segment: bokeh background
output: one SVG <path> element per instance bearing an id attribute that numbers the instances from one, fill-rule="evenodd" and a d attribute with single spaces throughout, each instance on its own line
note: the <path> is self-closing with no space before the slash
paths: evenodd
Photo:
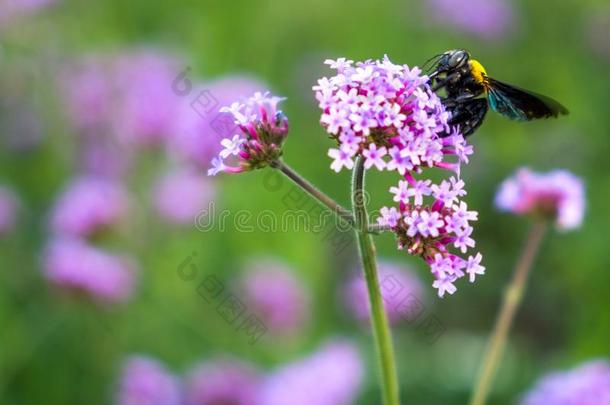
<path id="1" fill-rule="evenodd" d="M 551 232 L 542 247 L 492 395 L 491 404 L 513 404 L 545 373 L 609 355 L 610 338 L 608 230 L 610 101 L 610 7 L 603 1 L 432 0 L 372 2 L 284 1 L 133 1 L 1 0 L 0 9 L 0 279 L 0 404 L 111 404 L 130 384 L 164 388 L 171 399 L 173 382 L 179 382 L 192 404 L 214 404 L 210 392 L 227 390 L 245 404 L 244 391 L 292 371 L 291 384 L 320 389 L 320 404 L 378 404 L 379 393 L 371 337 L 357 308 L 363 299 L 353 279 L 358 270 L 355 247 L 348 233 L 294 231 L 238 230 L 233 220 L 238 211 L 281 214 L 306 201 L 288 182 L 263 171 L 206 178 L 207 163 L 216 150 L 218 106 L 266 88 L 288 99 L 282 104 L 291 124 L 284 160 L 347 206 L 349 173 L 331 173 L 326 152 L 331 143 L 318 123 L 320 114 L 310 88 L 320 76 L 332 74 L 322 62 L 327 58 L 346 57 L 357 60 L 389 56 L 395 62 L 418 66 L 435 54 L 451 48 L 468 48 L 487 68 L 489 75 L 559 99 L 571 110 L 569 117 L 520 125 L 492 113 L 472 139 L 477 152 L 461 174 L 469 186 L 468 205 L 480 212 L 475 234 L 488 273 L 474 284 L 461 283 L 455 295 L 437 298 L 425 263 L 396 250 L 392 235 L 377 236 L 379 256 L 404 275 L 405 288 L 415 291 L 423 306 L 422 316 L 393 326 L 402 397 L 405 404 L 463 404 L 467 400 L 478 363 L 506 283 L 530 225 L 527 219 L 498 213 L 492 203 L 498 184 L 522 165 L 538 170 L 565 168 L 584 178 L 588 213 L 581 229 L 568 233 Z M 397 180 L 391 174 L 373 172 L 367 181 L 374 208 L 391 202 L 388 187 Z M 230 323 L 218 308 L 230 296 L 247 309 L 240 319 Z M 267 331 L 256 340 L 239 326 L 249 313 L 264 321 Z M 200 216 L 210 205 L 230 213 L 224 229 Z M 139 375 L 132 356 L 157 362 Z M 299 404 L 295 389 L 278 404 Z M 430 335 L 430 320 L 443 331 Z M 160 366 L 174 379 L 154 374 Z"/>

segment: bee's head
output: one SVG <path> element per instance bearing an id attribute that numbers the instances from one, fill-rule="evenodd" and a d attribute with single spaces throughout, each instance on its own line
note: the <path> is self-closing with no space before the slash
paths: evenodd
<path id="1" fill-rule="evenodd" d="M 470 55 L 467 50 L 461 49 L 456 49 L 445 52 L 441 55 L 438 61 L 435 72 L 431 75 L 432 77 L 442 73 L 448 72 L 462 67 L 468 62 Z"/>

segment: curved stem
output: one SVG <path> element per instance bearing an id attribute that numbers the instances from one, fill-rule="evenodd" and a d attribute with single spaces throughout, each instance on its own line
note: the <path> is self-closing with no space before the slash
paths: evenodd
<path id="1" fill-rule="evenodd" d="M 276 168 L 301 188 L 313 197 L 319 202 L 335 213 L 338 217 L 346 222 L 351 226 L 354 226 L 355 222 L 353 217 L 350 211 L 342 206 L 331 198 L 318 189 L 284 162 L 278 159 L 271 164 L 271 167 Z"/>
<path id="2" fill-rule="evenodd" d="M 469 403 L 471 405 L 483 405 L 488 395 L 506 344 L 510 328 L 524 292 L 531 267 L 538 251 L 546 229 L 546 223 L 538 220 L 531 228 L 523 251 L 513 274 L 512 279 L 505 292 L 503 303 L 488 344 L 484 358 L 480 368 L 473 394 Z"/>
<path id="3" fill-rule="evenodd" d="M 393 350 L 392 338 L 379 286 L 375 247 L 371 236 L 368 232 L 368 215 L 365 204 L 364 195 L 364 169 L 362 157 L 358 157 L 353 171 L 352 186 L 352 203 L 360 257 L 362 261 L 365 279 L 367 287 L 370 306 L 371 320 L 379 365 L 381 369 L 381 386 L 384 405 L 399 405 L 399 390 Z"/>

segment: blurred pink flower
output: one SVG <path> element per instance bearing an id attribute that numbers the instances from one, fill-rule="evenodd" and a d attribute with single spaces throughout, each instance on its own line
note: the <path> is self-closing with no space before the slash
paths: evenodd
<path id="1" fill-rule="evenodd" d="M 181 396 L 179 382 L 177 378 L 166 370 L 163 365 L 154 359 L 142 356 L 132 356 L 126 360 L 124 365 L 120 383 L 116 397 L 116 403 L 119 405 L 181 405 Z"/>
<path id="2" fill-rule="evenodd" d="M 51 216 L 51 228 L 56 234 L 72 236 L 88 236 L 95 232 L 107 227 L 118 224 L 122 218 L 126 215 L 129 203 L 127 192 L 121 185 L 113 181 L 101 178 L 89 177 L 79 177 L 71 181 L 65 188 L 55 204 Z"/>
<path id="3" fill-rule="evenodd" d="M 176 224 L 189 224 L 193 222 L 200 211 L 208 206 L 215 194 L 215 186 L 207 177 L 192 170 L 182 168 L 165 175 L 159 180 L 154 189 L 154 198 L 156 211 L 165 219 Z"/>
<path id="4" fill-rule="evenodd" d="M 258 405 L 257 400 L 260 381 L 256 370 L 246 363 L 230 360 L 206 362 L 199 365 L 189 375 L 186 387 L 185 405 L 217 405 L 221 404 L 242 405 Z"/>
<path id="5" fill-rule="evenodd" d="M 43 256 L 43 271 L 45 276 L 51 283 L 63 288 L 83 292 L 98 300 L 109 303 L 122 302 L 130 298 L 134 290 L 136 267 L 132 260 L 124 256 L 115 255 L 89 245 L 82 241 L 75 239 L 60 238 L 50 241 Z"/>
<path id="6" fill-rule="evenodd" d="M 423 309 L 424 296 L 422 283 L 411 270 L 396 263 L 385 261 L 379 261 L 379 283 L 389 322 L 395 324 L 401 321 L 413 322 Z M 358 269 L 357 274 L 345 285 L 344 294 L 348 310 L 355 319 L 364 322 L 369 322 L 370 314 L 367 288 L 362 274 L 362 270 Z"/>
<path id="7" fill-rule="evenodd" d="M 301 330 L 309 317 L 309 299 L 301 281 L 296 278 L 294 270 L 281 262 L 269 259 L 263 259 L 252 263 L 245 270 L 241 284 L 243 292 L 242 298 L 251 312 L 258 317 L 269 330 L 278 334 L 294 334 Z"/>
<path id="8" fill-rule="evenodd" d="M 114 133 L 127 144 L 144 145 L 156 144 L 170 136 L 178 110 L 179 98 L 172 90 L 172 82 L 180 68 L 178 60 L 168 54 L 153 50 L 139 50 L 121 55 L 115 61 L 115 76 L 113 82 L 120 90 L 117 114 L 114 118 Z"/>
<path id="9" fill-rule="evenodd" d="M 585 194 L 582 180 L 566 170 L 556 170 L 545 173 L 537 173 L 522 167 L 514 176 L 507 179 L 501 184 L 495 198 L 495 204 L 501 210 L 519 214 L 529 214 L 547 217 L 555 221 L 559 229 L 568 230 L 580 227 L 584 216 L 585 204 Z"/>
<path id="10" fill-rule="evenodd" d="M 572 370 L 552 373 L 539 380 L 535 386 L 521 401 L 521 405 L 610 405 L 610 363 L 606 360 L 594 360 L 586 363 Z"/>
<path id="11" fill-rule="evenodd" d="M 222 148 L 220 144 L 221 139 L 231 137 L 239 131 L 230 113 L 220 113 L 220 108 L 264 89 L 265 85 L 256 79 L 245 76 L 234 75 L 221 78 L 211 82 L 198 84 L 189 95 L 183 97 L 175 122 L 173 135 L 169 140 L 169 148 L 182 159 L 193 164 L 202 169 L 208 169 L 212 158 L 219 153 Z"/>
<path id="12" fill-rule="evenodd" d="M 19 19 L 32 15 L 51 5 L 56 0 L 2 0 L 0 3 L 0 28 L 5 25 L 13 24 L 19 21 Z"/>
<path id="13" fill-rule="evenodd" d="M 326 345 L 310 356 L 280 368 L 267 377 L 263 385 L 260 404 L 265 405 L 346 405 L 353 404 L 358 395 L 363 380 L 364 368 L 363 362 L 357 349 L 353 344 L 346 342 L 335 342 Z"/>
<path id="14" fill-rule="evenodd" d="M 19 207 L 19 202 L 17 197 L 13 191 L 4 186 L 0 186 L 0 236 L 10 233 L 16 225 Z"/>
<path id="15" fill-rule="evenodd" d="M 427 0 L 428 6 L 431 10 L 430 15 L 441 24 L 447 24 L 467 33 L 472 34 L 486 40 L 497 40 L 502 39 L 508 35 L 515 26 L 515 18 L 512 1 L 508 0 Z"/>

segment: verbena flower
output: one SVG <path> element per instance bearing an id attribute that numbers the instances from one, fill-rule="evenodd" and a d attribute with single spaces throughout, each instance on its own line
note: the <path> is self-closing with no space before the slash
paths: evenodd
<path id="1" fill-rule="evenodd" d="M 177 378 L 169 372 L 161 363 L 154 359 L 142 356 L 132 356 L 126 360 L 123 369 L 116 396 L 116 403 L 119 405 L 181 405 L 181 395 L 179 382 Z"/>
<path id="2" fill-rule="evenodd" d="M 135 286 L 136 266 L 130 258 L 113 254 L 89 245 L 81 240 L 60 238 L 52 241 L 47 248 L 43 257 L 43 266 L 44 276 L 52 283 L 63 288 L 84 293 L 97 300 L 110 303 L 121 302 L 125 301 L 131 297 Z"/>
<path id="3" fill-rule="evenodd" d="M 219 112 L 221 108 L 267 87 L 264 83 L 255 78 L 241 75 L 230 75 L 208 82 L 202 82 L 194 83 L 192 91 L 181 100 L 174 123 L 172 134 L 168 140 L 168 149 L 182 161 L 200 168 L 208 169 L 211 159 L 223 149 L 219 142 L 224 138 L 233 136 L 237 130 L 232 114 L 225 112 Z"/>
<path id="4" fill-rule="evenodd" d="M 55 204 L 51 214 L 51 228 L 54 233 L 61 235 L 84 237 L 88 236 L 100 230 L 120 223 L 127 213 L 129 202 L 127 191 L 118 183 L 107 179 L 88 176 L 83 176 L 73 180 L 67 185 Z"/>
<path id="5" fill-rule="evenodd" d="M 240 282 L 243 293 L 240 297 L 244 300 L 250 311 L 260 318 L 266 327 L 272 332 L 283 335 L 293 335 L 304 327 L 309 317 L 309 298 L 301 283 L 296 277 L 292 269 L 280 261 L 268 259 L 263 259 L 251 263 L 245 270 L 243 278 Z"/>
<path id="6" fill-rule="evenodd" d="M 460 134 L 450 131 L 447 122 L 449 115 L 440 101 L 427 84 L 428 78 L 416 67 L 412 69 L 405 65 L 395 65 L 386 55 L 383 60 L 356 62 L 343 58 L 325 61 L 338 73 L 331 78 L 323 77 L 313 89 L 322 111 L 321 124 L 338 144 L 338 148 L 331 148 L 327 153 L 333 160 L 331 168 L 338 173 L 342 168 L 352 169 L 356 155 L 363 155 L 366 169 L 374 166 L 379 170 L 396 170 L 402 175 L 410 171 L 420 172 L 423 167 L 440 167 L 457 171 L 460 164 L 447 161 L 447 157 L 457 155 L 458 161 L 467 161 L 467 157 L 472 151 Z"/>
<path id="7" fill-rule="evenodd" d="M 270 374 L 266 379 L 263 385 L 260 404 L 267 405 L 349 405 L 353 404 L 361 387 L 364 373 L 363 361 L 357 349 L 353 344 L 346 342 L 334 342 L 325 345 L 311 356 L 287 365 Z"/>
<path id="8" fill-rule="evenodd" d="M 527 214 L 545 218 L 555 221 L 557 227 L 564 230 L 574 229 L 580 227 L 584 216 L 585 204 L 584 186 L 582 180 L 566 170 L 556 170 L 545 173 L 537 173 L 523 167 L 513 176 L 505 180 L 500 186 L 495 199 L 495 204 L 499 209 L 517 214 Z"/>
<path id="9" fill-rule="evenodd" d="M 530 392 L 526 394 L 520 403 L 526 405 L 610 405 L 610 363 L 606 360 L 595 360 L 568 371 L 553 373 L 542 378 Z"/>
<path id="10" fill-rule="evenodd" d="M 212 166 L 208 171 L 208 175 L 215 175 L 220 172 L 236 173 L 265 167 L 282 155 L 282 145 L 288 133 L 288 119 L 277 107 L 282 98 L 271 96 L 269 92 L 263 93 L 257 92 L 243 103 L 235 102 L 228 107 L 223 107 L 220 111 L 232 114 L 239 132 L 221 141 L 223 147 L 218 156 L 212 160 Z"/>
<path id="11" fill-rule="evenodd" d="M 474 35 L 485 40 L 499 40 L 503 39 L 510 34 L 512 29 L 516 26 L 513 4 L 510 0 L 427 0 L 428 6 L 432 11 L 426 14 L 444 26 L 448 26 L 453 27 L 461 31 Z"/>
<path id="12" fill-rule="evenodd" d="M 421 282 L 411 270 L 394 262 L 380 260 L 378 265 L 379 271 L 379 284 L 389 322 L 395 324 L 404 321 L 411 322 L 416 315 L 418 308 L 423 305 L 424 296 Z M 353 317 L 362 322 L 370 322 L 370 307 L 366 284 L 362 274 L 363 270 L 359 269 L 344 287 L 344 296 L 348 309 Z"/>
<path id="13" fill-rule="evenodd" d="M 184 168 L 174 170 L 160 178 L 154 188 L 153 195 L 155 209 L 161 217 L 171 223 L 178 224 L 191 224 L 199 212 L 204 208 L 206 208 L 215 195 L 215 187 L 209 179 L 195 171 Z"/>
<path id="14" fill-rule="evenodd" d="M 220 404 L 243 405 L 257 405 L 260 386 L 260 378 L 256 370 L 248 364 L 232 360 L 226 360 L 202 363 L 193 370 L 187 378 L 185 400 L 185 405 L 215 405 Z"/>
<path id="15" fill-rule="evenodd" d="M 19 202 L 17 197 L 12 190 L 4 186 L 0 186 L 0 236 L 10 233 L 15 227 L 19 209 Z"/>
<path id="16" fill-rule="evenodd" d="M 452 177 L 435 185 L 429 180 L 416 180 L 410 176 L 406 176 L 407 180 L 399 182 L 398 186 L 390 189 L 399 207 L 383 207 L 378 221 L 379 225 L 390 228 L 397 236 L 399 250 L 405 250 L 410 254 L 421 256 L 430 266 L 431 272 L 435 279 L 432 285 L 438 290 L 438 296 L 443 297 L 445 293 L 453 294 L 457 289 L 453 283 L 468 274 L 470 282 L 474 282 L 477 275 L 484 274 L 485 268 L 480 265 L 482 258 L 480 252 L 463 259 L 455 251 L 464 254 L 470 249 L 475 247 L 475 242 L 472 236 L 473 228 L 470 223 L 477 220 L 478 215 L 476 211 L 469 211 L 467 205 L 460 197 L 466 194 L 463 181 Z"/>

